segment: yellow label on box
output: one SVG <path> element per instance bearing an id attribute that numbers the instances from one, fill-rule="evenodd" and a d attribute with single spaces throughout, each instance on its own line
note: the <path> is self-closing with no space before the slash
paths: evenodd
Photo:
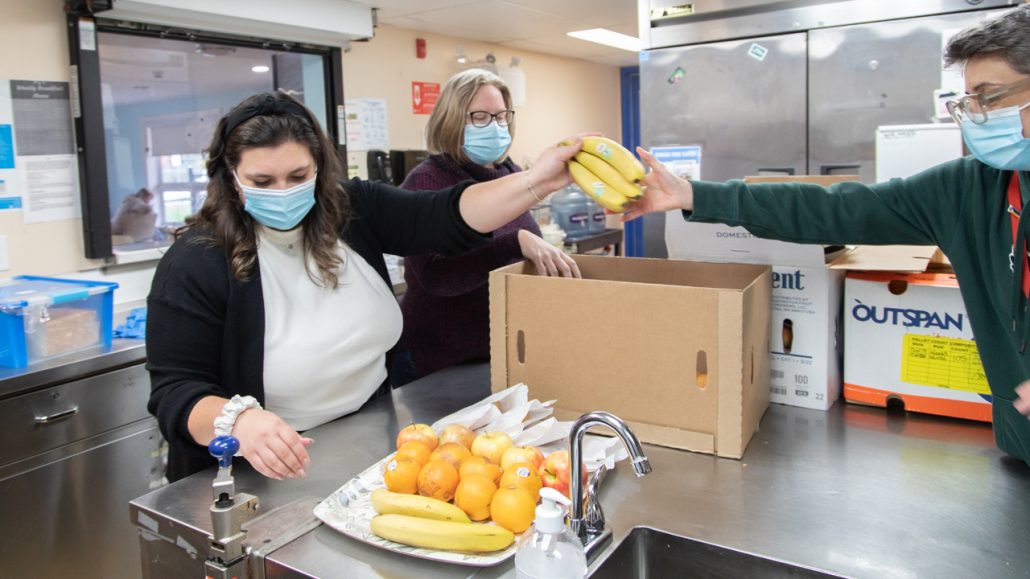
<path id="1" fill-rule="evenodd" d="M 967 339 L 931 336 L 916 334 L 906 334 L 903 340 L 901 380 L 910 383 L 959 390 L 986 395 L 990 394 L 989 388 L 975 342 Z"/>

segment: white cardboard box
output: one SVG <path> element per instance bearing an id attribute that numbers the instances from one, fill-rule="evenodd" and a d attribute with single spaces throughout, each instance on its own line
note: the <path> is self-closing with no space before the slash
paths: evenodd
<path id="1" fill-rule="evenodd" d="M 901 400 L 907 410 L 991 422 L 990 393 L 961 295 L 954 274 L 896 274 L 884 272 L 849 273 L 845 285 L 845 354 L 844 385 L 845 399 L 854 402 L 884 407 L 892 400 Z"/>
<path id="2" fill-rule="evenodd" d="M 668 212 L 665 236 L 670 259 L 698 261 L 765 264 L 773 266 L 770 324 L 770 402 L 823 410 L 829 409 L 840 396 L 842 389 L 842 297 L 846 270 L 893 270 L 919 273 L 925 270 L 936 248 L 930 247 L 896 246 L 829 247 L 816 244 L 799 244 L 759 238 L 743 228 L 716 224 L 687 222 L 680 212 Z M 746 182 L 802 181 L 828 185 L 835 182 L 858 179 L 852 176 L 747 177 Z"/>
<path id="3" fill-rule="evenodd" d="M 773 286 L 771 298 L 770 359 L 770 402 L 823 410 L 830 408 L 839 397 L 841 388 L 841 325 L 840 308 L 845 271 L 823 267 L 801 268 L 790 266 L 773 266 Z"/>

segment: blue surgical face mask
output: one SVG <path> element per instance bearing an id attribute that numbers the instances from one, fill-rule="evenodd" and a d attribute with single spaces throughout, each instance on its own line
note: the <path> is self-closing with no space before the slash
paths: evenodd
<path id="1" fill-rule="evenodd" d="M 1012 106 L 989 112 L 986 122 L 978 125 L 970 121 L 964 121 L 961 125 L 964 140 L 971 153 L 982 162 L 997 169 L 1020 171 L 1030 170 L 1030 138 L 1023 137 L 1023 126 L 1020 112 L 1030 106 L 1028 102 L 1020 107 Z"/>
<path id="2" fill-rule="evenodd" d="M 471 124 L 466 125 L 464 131 L 464 142 L 463 149 L 466 155 L 474 162 L 481 165 L 489 165 L 501 159 L 511 142 L 511 137 L 507 128 L 499 125 L 493 120 L 489 125 L 482 127 L 477 127 Z"/>
<path id="3" fill-rule="evenodd" d="M 244 210 L 260 223 L 268 227 L 279 230 L 290 230 L 297 226 L 315 204 L 315 187 L 317 174 L 307 181 L 287 189 L 277 190 L 244 186 L 234 172 L 234 176 L 238 185 L 245 196 L 245 203 Z"/>

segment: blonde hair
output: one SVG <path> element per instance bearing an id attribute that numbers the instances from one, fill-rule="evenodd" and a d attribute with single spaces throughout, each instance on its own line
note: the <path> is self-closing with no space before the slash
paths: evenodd
<path id="1" fill-rule="evenodd" d="M 479 88 L 487 85 L 496 87 L 500 91 L 507 110 L 512 110 L 512 100 L 510 90 L 504 81 L 494 73 L 481 69 L 469 69 L 456 74 L 449 79 L 443 88 L 435 107 L 428 120 L 426 130 L 427 148 L 431 154 L 444 154 L 460 162 L 472 162 L 463 151 L 464 126 L 469 122 L 468 107 Z M 507 128 L 510 135 L 514 138 L 514 120 Z M 507 155 L 507 151 L 499 160 L 503 160 Z"/>

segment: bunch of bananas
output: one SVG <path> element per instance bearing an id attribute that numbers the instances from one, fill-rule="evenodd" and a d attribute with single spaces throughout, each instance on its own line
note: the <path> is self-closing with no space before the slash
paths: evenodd
<path id="1" fill-rule="evenodd" d="M 385 539 L 411 546 L 432 549 L 468 552 L 489 552 L 505 549 L 514 542 L 514 533 L 497 525 L 472 523 L 461 509 L 449 503 L 424 496 L 394 493 L 381 488 L 371 493 L 372 504 L 378 515 L 372 519 L 370 526 L 373 534 Z"/>
<path id="2" fill-rule="evenodd" d="M 644 166 L 631 152 L 620 144 L 608 138 L 592 136 L 582 138 L 583 143 L 582 148 L 568 163 L 570 174 L 579 187 L 604 208 L 617 213 L 622 212 L 630 201 L 642 197 L 642 191 L 639 183 L 645 174 Z"/>

